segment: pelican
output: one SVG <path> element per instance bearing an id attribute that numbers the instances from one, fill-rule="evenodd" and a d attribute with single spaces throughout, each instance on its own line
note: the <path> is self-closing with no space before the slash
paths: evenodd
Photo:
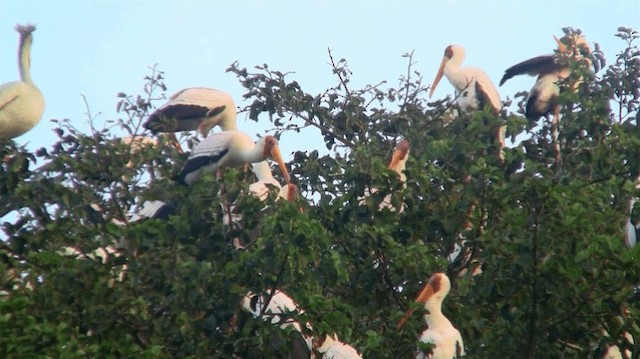
<path id="1" fill-rule="evenodd" d="M 399 142 L 393 152 L 391 160 L 388 166 L 389 169 L 397 173 L 400 181 L 403 185 L 403 188 L 406 187 L 406 175 L 404 172 L 406 168 L 406 164 L 410 151 L 410 147 L 409 143 L 406 139 Z M 379 211 L 385 208 L 394 211 L 396 210 L 391 201 L 391 193 L 383 199 L 378 208 Z M 359 198 L 359 204 L 364 206 L 367 197 L 378 192 L 378 188 L 373 188 L 370 193 L 366 192 L 364 196 Z M 405 208 L 401 205 L 398 211 L 398 214 L 402 213 Z"/>
<path id="2" fill-rule="evenodd" d="M 25 133 L 34 127 L 40 120 L 44 112 L 45 104 L 43 95 L 33 82 L 30 74 L 31 50 L 33 39 L 32 33 L 36 29 L 34 25 L 23 25 L 17 24 L 15 29 L 20 35 L 20 42 L 18 52 L 18 60 L 20 76 L 20 81 L 9 82 L 0 85 L 0 139 L 11 139 L 19 136 Z"/>
<path id="3" fill-rule="evenodd" d="M 529 59 L 515 65 L 507 69 L 500 82 L 500 87 L 508 80 L 515 76 L 525 74 L 532 76 L 539 76 L 531 90 L 526 104 L 525 117 L 533 121 L 537 120 L 541 117 L 545 117 L 552 113 L 556 121 L 559 116 L 559 110 L 558 97 L 560 93 L 560 89 L 558 82 L 570 76 L 570 68 L 566 63 L 562 64 L 558 60 L 557 54 L 548 54 Z M 570 54 L 577 60 L 584 59 L 590 64 L 589 56 L 591 51 L 584 37 L 579 35 L 569 35 L 566 37 L 570 43 L 569 47 L 553 36 L 558 46 L 558 53 L 563 54 Z"/>
<path id="4" fill-rule="evenodd" d="M 444 359 L 456 358 L 464 355 L 464 345 L 460 333 L 442 313 L 442 303 L 444 299 L 449 293 L 451 286 L 449 278 L 443 273 L 435 273 L 431 277 L 418 296 L 416 302 L 423 303 L 427 312 L 424 316 L 428 328 L 421 333 L 420 342 L 434 344 L 434 347 L 427 353 L 419 353 L 415 358 Z M 410 309 L 398 323 L 399 329 L 403 326 L 415 309 Z"/>
<path id="5" fill-rule="evenodd" d="M 185 88 L 172 95 L 168 101 L 151 114 L 143 126 L 155 132 L 175 132 L 197 130 L 205 138 L 214 126 L 220 126 L 223 131 L 237 130 L 236 121 L 236 106 L 234 100 L 228 93 L 215 89 L 201 87 Z"/>
<path id="6" fill-rule="evenodd" d="M 252 292 L 247 293 L 243 298 L 241 302 L 242 308 L 253 315 L 256 318 L 262 317 L 263 320 L 270 320 L 273 325 L 278 325 L 282 328 L 292 327 L 301 334 L 292 344 L 293 346 L 290 358 L 309 358 L 312 350 L 312 337 L 302 333 L 302 329 L 301 324 L 287 316 L 287 313 L 292 313 L 301 314 L 305 312 L 300 309 L 293 299 L 283 292 L 279 290 L 272 291 L 270 290 L 265 293 L 258 295 Z M 307 323 L 307 328 L 311 327 Z"/>
<path id="7" fill-rule="evenodd" d="M 322 341 L 318 341 L 315 345 L 316 347 L 315 351 L 323 355 L 320 357 L 323 359 L 362 359 L 362 356 L 358 353 L 356 349 L 351 346 L 340 341 L 335 335 L 333 336 L 326 335 Z"/>
<path id="8" fill-rule="evenodd" d="M 198 144 L 191 153 L 181 172 L 177 177 L 178 181 L 187 185 L 191 185 L 206 173 L 212 173 L 226 167 L 235 167 L 250 163 L 260 162 L 271 156 L 278 164 L 287 184 L 290 182 L 288 171 L 282 159 L 277 139 L 270 135 L 260 138 L 256 143 L 246 134 L 237 130 L 214 133 Z"/>
<path id="9" fill-rule="evenodd" d="M 450 45 L 445 49 L 443 58 L 429 93 L 431 98 L 443 75 L 445 76 L 454 87 L 457 98 L 457 102 L 462 112 L 471 112 L 475 110 L 482 109 L 485 105 L 489 105 L 492 112 L 496 115 L 498 115 L 502 107 L 499 93 L 487 75 L 482 69 L 471 67 L 460 68 L 460 66 L 465 57 L 465 51 L 463 47 L 459 45 Z M 493 135 L 498 143 L 499 148 L 498 153 L 500 160 L 504 159 L 502 152 L 505 145 L 505 136 L 506 126 L 499 126 Z"/>

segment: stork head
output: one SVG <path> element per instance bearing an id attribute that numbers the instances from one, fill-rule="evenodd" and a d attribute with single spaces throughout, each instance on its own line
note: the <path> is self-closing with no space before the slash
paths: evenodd
<path id="1" fill-rule="evenodd" d="M 260 140 L 264 143 L 263 148 L 263 156 L 265 159 L 270 157 L 274 159 L 278 164 L 286 183 L 289 184 L 290 180 L 289 173 L 284 162 L 279 148 L 278 141 L 275 137 L 271 135 L 267 135 Z"/>
<path id="2" fill-rule="evenodd" d="M 459 45 L 449 45 L 445 50 L 441 63 L 435 78 L 432 85 L 429 93 L 429 97 L 432 97 L 433 94 L 444 73 L 447 64 L 450 62 L 455 65 L 459 65 L 464 59 L 465 55 L 465 51 L 463 47 Z"/>
<path id="3" fill-rule="evenodd" d="M 410 151 L 410 147 L 409 143 L 406 139 L 399 142 L 396 147 L 393 153 L 391 161 L 388 168 L 396 171 L 400 170 L 404 170 L 404 166 L 408 157 Z"/>
<path id="4" fill-rule="evenodd" d="M 416 302 L 424 304 L 425 308 L 429 309 L 430 305 L 440 305 L 449 292 L 451 286 L 449 278 L 443 273 L 439 272 L 432 275 L 421 291 L 416 299 Z M 401 328 L 414 311 L 414 308 L 410 308 L 398 323 L 398 328 Z"/>

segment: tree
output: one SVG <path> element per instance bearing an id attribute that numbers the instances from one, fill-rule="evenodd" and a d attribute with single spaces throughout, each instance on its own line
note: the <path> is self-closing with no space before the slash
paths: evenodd
<path id="1" fill-rule="evenodd" d="M 454 285 L 443 310 L 462 334 L 469 358 L 527 357 L 592 357 L 608 343 L 631 349 L 636 358 L 640 350 L 623 339 L 626 331 L 639 341 L 640 331 L 633 319 L 639 317 L 640 248 L 624 248 L 623 233 L 630 198 L 640 195 L 634 184 L 640 172 L 640 130 L 637 122 L 640 97 L 640 52 L 635 44 L 637 32 L 621 27 L 617 35 L 627 44 L 614 63 L 593 74 L 582 63 L 572 63 L 574 76 L 584 77 L 578 91 L 565 91 L 560 100 L 563 105 L 560 134 L 561 162 L 556 162 L 548 121 L 530 125 L 520 111 L 495 115 L 487 110 L 453 116 L 451 98 L 428 103 L 421 74 L 414 69 L 413 54 L 407 54 L 408 67 L 396 89 L 384 83 L 352 89 L 347 61 L 330 58 L 337 85 L 315 96 L 306 92 L 290 75 L 262 65 L 249 70 L 235 62 L 229 69 L 246 89 L 248 118 L 272 123 L 276 137 L 314 127 L 323 138 L 328 151 L 297 152 L 288 167 L 304 198 L 293 202 L 269 200 L 270 213 L 263 212 L 264 204 L 246 193 L 252 175 L 236 168 L 227 170 L 220 182 L 210 175 L 188 189 L 171 181 L 187 157 L 161 140 L 157 146 L 137 149 L 115 138 L 113 127 L 137 136 L 150 111 L 164 95 L 163 73 L 155 68 L 145 79 L 144 96 L 119 95 L 118 109 L 124 117 L 86 135 L 66 120 L 59 121 L 57 144 L 32 153 L 8 140 L 0 145 L 0 214 L 7 215 L 1 228 L 6 236 L 0 247 L 0 351 L 3 357 L 233 357 L 280 357 L 293 333 L 261 320 L 238 318 L 240 300 L 247 292 L 266 293 L 276 288 L 293 296 L 305 313 L 289 314 L 302 323 L 311 323 L 313 337 L 336 333 L 368 358 L 407 358 L 417 348 L 417 334 L 425 325 L 418 314 L 399 332 L 395 323 L 411 305 L 422 284 L 436 271 L 446 271 Z M 145 200 L 161 200 L 176 206 L 175 216 L 130 223 L 128 213 Z M 404 137 L 412 144 L 405 187 L 386 165 L 394 145 Z M 493 155 L 491 129 L 504 124 L 518 143 L 506 150 L 504 164 Z M 243 216 L 243 229 L 224 227 L 222 217 L 231 202 Z M 388 193 L 403 213 L 378 207 Z M 237 236 L 250 246 L 239 252 L 230 245 Z M 91 253 L 106 247 L 118 249 L 100 258 Z M 63 252 L 72 245 L 85 255 L 74 257 Z M 451 263 L 446 259 L 457 247 L 464 253 Z M 191 144 L 196 137 L 182 137 Z M 472 275 L 478 265 L 483 273 Z"/>

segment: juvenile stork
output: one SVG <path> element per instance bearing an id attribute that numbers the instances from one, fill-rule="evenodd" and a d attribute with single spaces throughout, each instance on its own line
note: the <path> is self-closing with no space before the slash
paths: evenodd
<path id="1" fill-rule="evenodd" d="M 246 134 L 235 129 L 234 131 L 225 131 L 211 135 L 198 144 L 191 153 L 181 172 L 176 178 L 178 182 L 188 185 L 192 185 L 196 181 L 201 178 L 203 174 L 216 172 L 227 167 L 238 167 L 246 164 L 260 162 L 272 157 L 277 162 L 287 184 L 290 183 L 288 170 L 285 165 L 280 152 L 277 139 L 270 135 L 260 138 L 256 143 Z"/>
<path id="2" fill-rule="evenodd" d="M 18 61 L 20 77 L 20 81 L 16 81 L 5 83 L 0 86 L 0 139 L 11 139 L 20 136 L 33 128 L 40 120 L 43 114 L 45 106 L 45 101 L 43 95 L 33 82 L 30 74 L 31 52 L 31 48 L 33 40 L 33 32 L 37 28 L 33 25 L 23 25 L 17 24 L 15 30 L 20 34 L 20 39 L 18 51 Z"/>
<path id="3" fill-rule="evenodd" d="M 552 114 L 552 133 L 556 154 L 556 161 L 560 159 L 560 150 L 558 140 L 558 131 L 560 108 L 559 102 L 560 88 L 559 83 L 570 76 L 571 69 L 565 58 L 572 57 L 577 61 L 585 61 L 587 65 L 591 66 L 590 55 L 591 51 L 585 38 L 577 34 L 563 36 L 564 43 L 554 36 L 558 49 L 557 54 L 548 54 L 535 57 L 516 64 L 506 70 L 500 82 L 500 87 L 508 80 L 515 76 L 526 74 L 532 76 L 538 76 L 528 96 L 525 109 L 525 117 L 531 121 L 536 121 L 541 117 L 547 118 Z M 577 87 L 579 81 L 571 86 L 574 91 Z"/>
<path id="4" fill-rule="evenodd" d="M 431 277 L 418 296 L 415 302 L 423 303 L 427 312 L 424 317 L 428 328 L 421 333 L 420 341 L 424 343 L 430 343 L 434 345 L 432 349 L 425 353 L 421 352 L 415 357 L 421 359 L 425 358 L 432 359 L 447 359 L 456 358 L 464 355 L 464 345 L 460 333 L 442 313 L 442 303 L 444 299 L 449 293 L 451 286 L 449 278 L 443 273 L 435 273 Z M 412 307 L 398 323 L 398 328 L 402 327 L 413 312 Z"/>
<path id="5" fill-rule="evenodd" d="M 430 90 L 429 96 L 431 98 L 443 75 L 445 76 L 454 87 L 457 98 L 456 102 L 459 106 L 461 111 L 466 113 L 481 109 L 488 104 L 493 114 L 498 115 L 502 107 L 499 93 L 485 72 L 481 69 L 473 67 L 460 67 L 465 57 L 465 51 L 463 47 L 459 45 L 448 45 L 444 52 L 444 55 L 437 73 Z M 502 162 L 504 159 L 503 149 L 505 145 L 505 138 L 506 126 L 500 126 L 494 130 L 493 136 L 498 145 L 498 157 Z"/>

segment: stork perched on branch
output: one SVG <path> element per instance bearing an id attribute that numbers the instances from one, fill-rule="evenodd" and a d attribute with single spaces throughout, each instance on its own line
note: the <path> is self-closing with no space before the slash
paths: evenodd
<path id="1" fill-rule="evenodd" d="M 45 101 L 43 95 L 33 81 L 30 74 L 31 52 L 31 48 L 33 40 L 33 32 L 37 28 L 32 24 L 23 25 L 17 24 L 15 30 L 20 34 L 20 41 L 18 51 L 18 61 L 20 77 L 20 81 L 16 81 L 5 83 L 0 86 L 0 139 L 11 139 L 19 136 L 30 130 L 40 121 L 44 111 L 45 105 Z"/>
<path id="2" fill-rule="evenodd" d="M 457 97 L 456 101 L 462 112 L 470 112 L 481 109 L 487 104 L 493 114 L 498 115 L 502 107 L 499 93 L 486 73 L 482 69 L 473 67 L 460 67 L 465 57 L 465 51 L 463 47 L 459 45 L 449 45 L 445 50 L 442 61 L 432 85 L 428 97 L 432 96 L 443 75 L 446 77 L 453 86 Z M 492 135 L 493 140 L 498 148 L 498 157 L 502 162 L 504 159 L 503 149 L 505 145 L 505 138 L 506 126 L 498 126 Z"/>

